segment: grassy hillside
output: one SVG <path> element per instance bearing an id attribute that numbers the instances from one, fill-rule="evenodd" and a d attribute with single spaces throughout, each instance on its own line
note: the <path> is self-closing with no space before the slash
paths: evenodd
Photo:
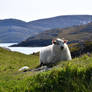
<path id="1" fill-rule="evenodd" d="M 9 50 L 5 50 L 1 48 L 0 49 L 0 92 L 91 92 L 92 90 L 92 57 L 91 53 L 90 56 L 86 55 L 81 56 L 83 57 L 72 59 L 74 60 L 63 62 L 61 62 L 51 70 L 44 72 L 19 72 L 18 69 L 24 66 L 29 66 L 31 68 L 35 68 L 38 64 L 39 66 L 39 56 L 35 54 L 36 55 L 25 55 L 20 53 L 8 51 Z"/>
<path id="2" fill-rule="evenodd" d="M 92 33 L 91 35 L 92 31 L 92 23 L 89 23 L 89 24 L 78 26 L 76 26 L 68 28 L 63 29 L 62 31 L 62 28 L 60 33 L 59 31 L 58 37 L 62 38 L 63 37 L 66 39 L 71 40 L 69 41 L 76 40 L 74 41 L 87 40 L 91 40 L 92 38 Z"/>
<path id="3" fill-rule="evenodd" d="M 39 60 L 37 55 L 25 55 L 17 52 L 13 52 L 0 48 L 0 92 L 14 92 L 10 90 L 12 90 L 12 88 L 16 88 L 14 87 L 18 85 L 15 85 L 16 83 L 22 81 L 20 80 L 24 79 L 25 76 L 27 76 L 27 74 L 25 74 L 18 72 L 19 69 L 24 66 L 29 66 L 30 68 L 30 69 L 35 67 L 39 64 L 38 60 Z"/>
<path id="4" fill-rule="evenodd" d="M 78 43 L 69 44 L 69 46 L 71 53 L 72 57 L 75 58 L 73 57 L 78 57 L 82 55 L 87 53 L 89 56 L 91 52 L 92 54 L 92 41 L 82 41 Z"/>

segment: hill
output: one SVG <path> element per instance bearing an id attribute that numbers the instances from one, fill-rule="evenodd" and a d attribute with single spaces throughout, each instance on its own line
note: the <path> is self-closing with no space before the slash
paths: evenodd
<path id="1" fill-rule="evenodd" d="M 51 18 L 37 20 L 28 22 L 23 21 L 15 19 L 8 19 L 0 20 L 0 42 L 12 42 L 10 43 L 20 42 L 28 38 L 29 37 L 35 36 L 36 35 L 47 30 L 49 30 L 59 28 L 64 28 L 73 26 L 78 25 L 86 24 L 90 22 L 92 22 L 92 16 L 90 15 L 69 15 L 65 16 L 59 16 Z"/>
<path id="2" fill-rule="evenodd" d="M 21 41 L 26 39 L 27 37 L 32 36 L 36 34 L 37 34 L 37 28 L 39 32 L 39 28 L 36 27 L 36 28 L 33 26 L 30 27 L 32 28 L 27 27 L 27 22 L 21 21 L 22 20 L 12 19 L 6 19 L 4 20 L 0 20 L 0 42 L 5 43 L 3 42 L 10 43 L 21 42 Z"/>
<path id="3" fill-rule="evenodd" d="M 83 57 L 77 58 L 72 59 L 74 60 L 63 62 L 65 61 L 60 62 L 50 70 L 42 72 L 41 71 L 35 72 L 19 72 L 18 69 L 24 66 L 29 66 L 31 70 L 33 68 L 35 68 L 38 64 L 39 66 L 39 56 L 35 54 L 36 55 L 25 55 L 20 53 L 14 52 L 9 51 L 2 48 L 0 48 L 0 92 L 44 92 L 42 91 L 48 92 L 52 92 L 50 91 L 57 92 L 91 92 L 92 90 L 92 54 L 88 55 L 87 54 L 82 56 Z M 92 45 L 91 43 L 91 47 L 92 49 Z"/>
<path id="4" fill-rule="evenodd" d="M 29 22 L 28 24 L 31 26 L 31 24 L 37 26 L 39 26 L 45 28 L 51 29 L 60 28 L 64 28 L 73 26 L 78 25 L 90 23 L 92 20 L 92 16 L 90 15 L 66 15 L 64 16 L 59 16 L 45 19 L 42 19 L 34 21 Z"/>
<path id="5" fill-rule="evenodd" d="M 87 40 L 92 40 L 92 23 L 88 23 L 88 24 L 77 26 L 67 28 L 61 29 L 56 29 L 48 30 L 37 35 L 33 37 L 30 37 L 26 40 L 22 42 L 15 46 L 45 46 L 51 44 L 51 40 L 54 38 L 59 37 L 60 38 L 64 38 L 70 41 L 68 42 L 70 43 L 74 43 Z"/>

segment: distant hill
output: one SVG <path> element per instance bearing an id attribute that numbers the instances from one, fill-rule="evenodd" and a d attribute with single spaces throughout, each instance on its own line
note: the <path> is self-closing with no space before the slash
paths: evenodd
<path id="1" fill-rule="evenodd" d="M 58 29 L 48 30 L 37 35 L 33 37 L 29 37 L 27 40 L 23 41 L 16 46 L 45 46 L 51 44 L 51 41 L 52 39 L 57 37 L 61 38 L 65 38 L 65 39 L 69 40 L 69 43 L 73 43 L 87 40 L 91 40 L 92 42 L 92 23 L 87 24 L 78 26 L 71 27 L 62 29 Z"/>
<path id="2" fill-rule="evenodd" d="M 51 29 L 58 28 L 63 28 L 70 27 L 76 25 L 86 24 L 91 22 L 92 20 L 92 15 L 68 15 L 64 16 L 59 16 L 45 19 L 35 20 L 37 21 L 32 21 L 28 23 L 31 27 L 31 25 L 39 26 L 45 28 Z"/>
<path id="3" fill-rule="evenodd" d="M 36 28 L 33 26 L 30 27 L 32 28 L 28 27 L 27 22 L 21 21 L 22 20 L 12 19 L 6 19 L 4 20 L 0 20 L 0 42 L 11 42 L 9 43 L 14 42 L 21 42 L 21 41 L 26 39 L 27 37 L 32 36 L 37 34 L 37 29 L 40 30 L 42 29 L 40 29 L 36 27 Z"/>
<path id="4" fill-rule="evenodd" d="M 8 19 L 0 20 L 0 42 L 20 42 L 28 38 L 29 37 L 35 36 L 36 35 L 47 30 L 56 29 L 65 28 L 74 26 L 79 25 L 86 24 L 90 22 L 92 22 L 92 16 L 90 15 L 68 15 L 66 16 L 59 16 L 50 18 L 37 20 L 28 22 L 23 21 L 15 19 Z"/>

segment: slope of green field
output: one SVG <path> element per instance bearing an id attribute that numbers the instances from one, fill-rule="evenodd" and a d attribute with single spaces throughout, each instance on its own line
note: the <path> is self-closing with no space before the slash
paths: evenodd
<path id="1" fill-rule="evenodd" d="M 86 55 L 81 56 L 80 58 L 74 58 L 73 60 L 64 62 L 65 61 L 58 63 L 58 65 L 51 69 L 51 70 L 43 72 L 19 72 L 18 69 L 24 66 L 28 66 L 31 68 L 29 69 L 34 68 L 39 65 L 39 56 L 37 55 L 25 55 L 20 53 L 8 51 L 9 50 L 5 50 L 1 48 L 0 49 L 0 92 L 92 92 L 92 57 L 91 53 L 90 56 Z"/>

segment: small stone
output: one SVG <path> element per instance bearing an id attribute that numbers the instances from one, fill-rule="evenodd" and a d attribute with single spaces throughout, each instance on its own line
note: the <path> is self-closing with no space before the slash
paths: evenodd
<path id="1" fill-rule="evenodd" d="M 27 66 L 25 66 L 21 68 L 20 67 L 19 71 L 25 71 L 29 69 L 29 67 Z"/>

